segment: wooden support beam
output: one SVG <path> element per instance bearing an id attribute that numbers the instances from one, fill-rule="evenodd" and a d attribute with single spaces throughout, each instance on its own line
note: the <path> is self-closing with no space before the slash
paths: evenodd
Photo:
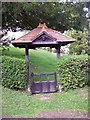
<path id="1" fill-rule="evenodd" d="M 26 76 L 25 89 L 29 91 L 30 91 L 29 84 L 30 73 L 29 60 L 29 48 L 27 46 L 25 49 L 25 53 L 26 65 Z"/>
<path id="2" fill-rule="evenodd" d="M 56 54 L 57 58 L 60 58 L 60 50 L 61 46 L 58 46 L 56 49 Z"/>

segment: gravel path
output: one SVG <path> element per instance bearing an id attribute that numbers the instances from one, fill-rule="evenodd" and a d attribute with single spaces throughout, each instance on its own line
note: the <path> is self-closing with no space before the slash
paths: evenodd
<path id="1" fill-rule="evenodd" d="M 88 117 L 87 113 L 76 112 L 65 110 L 56 110 L 58 111 L 49 112 L 45 112 L 41 113 L 36 117 L 41 118 L 87 118 Z"/>
<path id="2" fill-rule="evenodd" d="M 69 111 L 69 110 L 57 110 L 57 111 L 51 111 L 51 112 L 42 112 L 42 113 L 38 114 L 38 116 L 36 117 L 35 118 L 82 118 L 82 119 L 87 119 L 89 117 L 90 120 L 90 115 L 88 116 L 87 113 L 76 112 L 76 111 L 73 112 L 73 111 Z M 12 115 L 10 116 L 10 115 L 5 115 L 5 116 L 3 116 L 2 118 L 32 118 L 32 117 L 27 117 L 27 116 L 14 116 L 14 115 Z M 34 118 L 34 117 L 33 118 Z M 11 119 L 10 119 L 11 120 Z M 36 120 L 36 119 L 35 120 Z"/>

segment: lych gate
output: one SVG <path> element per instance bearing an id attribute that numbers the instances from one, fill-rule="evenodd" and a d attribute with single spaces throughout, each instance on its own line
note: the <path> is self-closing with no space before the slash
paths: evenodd
<path id="1" fill-rule="evenodd" d="M 64 35 L 61 33 L 52 29 L 48 28 L 45 23 L 40 23 L 38 27 L 34 29 L 25 35 L 16 40 L 12 41 L 12 43 L 15 47 L 24 48 L 25 48 L 25 55 L 27 67 L 26 81 L 25 86 L 26 90 L 30 89 L 29 88 L 30 71 L 29 62 L 29 49 L 34 49 L 40 47 L 46 47 L 55 48 L 56 50 L 57 58 L 59 58 L 60 54 L 60 47 L 66 45 L 75 41 L 74 39 L 68 36 Z M 50 88 L 52 86 L 55 87 L 52 85 L 50 86 L 51 85 L 48 84 L 53 84 L 49 82 L 44 83 L 46 82 L 43 83 L 42 81 L 43 84 L 40 86 L 44 85 L 44 86 L 46 85 L 46 87 L 48 90 L 50 93 Z M 34 84 L 33 82 L 33 88 L 37 89 L 38 83 Z M 42 87 L 42 88 L 41 92 L 45 91 L 43 89 L 45 87 Z M 49 87 L 47 87 L 48 85 L 49 85 Z M 34 73 L 33 75 L 35 75 Z M 55 85 L 56 87 L 56 84 Z"/>

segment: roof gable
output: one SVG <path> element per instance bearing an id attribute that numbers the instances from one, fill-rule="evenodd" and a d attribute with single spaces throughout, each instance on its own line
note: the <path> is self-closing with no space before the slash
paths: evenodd
<path id="1" fill-rule="evenodd" d="M 33 38 L 32 43 L 33 44 L 55 44 L 56 42 L 56 38 L 53 37 L 46 32 L 44 31 L 40 33 L 40 34 Z"/>

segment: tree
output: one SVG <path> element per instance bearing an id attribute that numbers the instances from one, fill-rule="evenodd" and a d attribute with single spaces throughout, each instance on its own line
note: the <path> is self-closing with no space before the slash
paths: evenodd
<path id="1" fill-rule="evenodd" d="M 88 54 L 89 50 L 88 49 L 88 40 L 87 39 L 88 35 L 87 31 L 81 32 L 83 31 L 79 31 L 72 29 L 70 30 L 69 30 L 65 33 L 72 37 L 76 39 L 76 42 L 72 43 L 69 48 L 70 48 L 70 54 L 79 54 L 77 55 L 84 54 Z"/>
<path id="2" fill-rule="evenodd" d="M 74 4 L 70 3 L 62 4 L 63 3 L 53 2 L 41 2 L 37 3 L 33 2 L 19 2 L 11 3 L 9 2 L 5 3 L 5 1 L 2 5 L 2 27 L 6 27 L 6 25 L 11 26 L 16 25 L 21 26 L 27 29 L 32 29 L 36 27 L 40 21 L 44 21 L 50 27 L 54 29 L 56 29 L 62 32 L 71 28 L 73 28 L 77 30 L 82 30 L 86 27 L 85 20 L 86 22 L 85 13 L 83 11 L 83 4 L 81 3 Z"/>

